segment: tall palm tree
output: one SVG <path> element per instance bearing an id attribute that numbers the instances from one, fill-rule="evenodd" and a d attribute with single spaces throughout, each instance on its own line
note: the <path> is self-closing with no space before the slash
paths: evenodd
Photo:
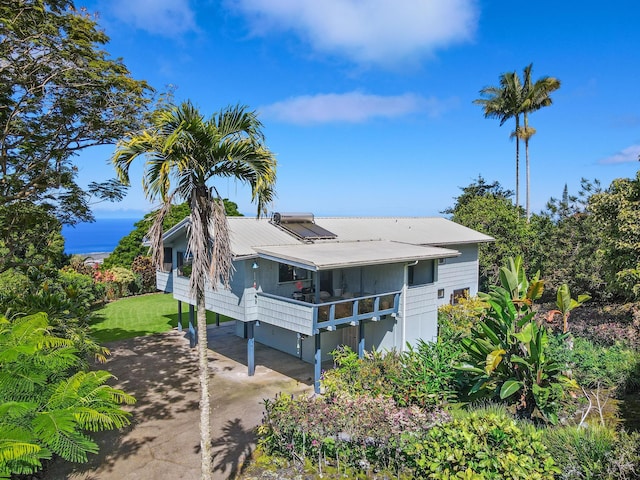
<path id="1" fill-rule="evenodd" d="M 528 115 L 533 112 L 552 104 L 551 93 L 560 88 L 560 80 L 554 77 L 545 76 L 533 82 L 531 76 L 533 63 L 523 69 L 523 102 L 521 108 L 523 115 L 523 121 L 524 125 L 522 129 L 516 131 L 516 135 L 525 142 L 526 160 L 526 217 L 528 222 L 530 218 L 530 174 L 529 151 L 529 140 L 537 131 L 528 125 Z"/>
<path id="2" fill-rule="evenodd" d="M 485 118 L 496 118 L 500 120 L 500 127 L 511 118 L 515 118 L 515 130 L 517 133 L 520 129 L 520 115 L 522 114 L 523 90 L 523 86 L 519 76 L 516 72 L 508 72 L 501 75 L 499 81 L 499 86 L 492 86 L 483 88 L 480 92 L 482 98 L 474 100 L 473 103 L 477 104 L 482 106 Z M 520 137 L 516 136 L 516 178 L 515 199 L 516 207 L 519 207 L 519 154 L 520 150 L 519 145 Z"/>
<path id="3" fill-rule="evenodd" d="M 232 269 L 230 242 L 223 201 L 209 181 L 217 177 L 231 177 L 251 186 L 252 199 L 258 206 L 258 216 L 266 212 L 266 208 L 275 196 L 276 165 L 275 156 L 265 147 L 262 126 L 255 113 L 241 106 L 228 107 L 206 120 L 190 102 L 158 110 L 152 118 L 152 127 L 119 143 L 111 159 L 122 183 L 129 184 L 129 167 L 141 154 L 147 158 L 143 179 L 144 192 L 151 201 L 160 200 L 164 205 L 159 210 L 149 234 L 154 262 L 158 268 L 163 264 L 162 221 L 174 198 L 190 202 L 191 222 L 188 234 L 188 251 L 193 255 L 192 272 L 190 278 L 190 294 L 196 300 L 200 389 L 200 418 L 202 479 L 211 479 L 212 468 L 209 383 L 205 297 L 205 284 L 217 289 L 221 285 L 228 288 Z"/>

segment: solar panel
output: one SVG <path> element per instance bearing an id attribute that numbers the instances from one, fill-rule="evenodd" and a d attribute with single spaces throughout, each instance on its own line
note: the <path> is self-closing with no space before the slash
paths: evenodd
<path id="1" fill-rule="evenodd" d="M 283 230 L 301 240 L 312 240 L 333 239 L 338 236 L 316 224 L 313 219 L 313 214 L 288 214 L 274 213 L 272 219 L 272 223 L 276 225 Z"/>

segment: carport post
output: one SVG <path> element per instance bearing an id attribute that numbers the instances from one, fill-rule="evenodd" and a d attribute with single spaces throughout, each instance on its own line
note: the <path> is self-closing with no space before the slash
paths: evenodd
<path id="1" fill-rule="evenodd" d="M 365 323 L 362 319 L 359 323 L 359 333 L 358 352 L 358 356 L 359 360 L 364 358 L 365 344 L 365 332 L 364 327 Z"/>
<path id="2" fill-rule="evenodd" d="M 247 324 L 247 336 L 248 340 L 247 343 L 248 365 L 248 376 L 253 376 L 255 372 L 255 366 L 254 343 L 255 343 L 254 336 L 254 331 L 255 321 L 248 321 Z"/>
<path id="3" fill-rule="evenodd" d="M 195 322 L 194 307 L 191 303 L 189 306 L 189 323 L 188 330 L 189 328 L 190 346 L 191 348 L 195 347 L 197 343 L 197 332 L 195 328 Z"/>
<path id="4" fill-rule="evenodd" d="M 314 369 L 314 392 L 320 394 L 321 362 L 322 364 L 321 343 L 321 335 L 319 331 L 315 335 L 315 346 Z"/>
<path id="5" fill-rule="evenodd" d="M 177 328 L 179 332 L 182 332 L 183 331 L 182 322 L 182 303 L 179 299 L 178 302 L 178 319 Z"/>

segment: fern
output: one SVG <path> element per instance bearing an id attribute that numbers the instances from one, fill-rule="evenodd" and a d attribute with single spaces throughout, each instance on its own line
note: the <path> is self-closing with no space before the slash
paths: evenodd
<path id="1" fill-rule="evenodd" d="M 41 461 L 55 454 L 69 461 L 86 462 L 88 454 L 98 453 L 98 445 L 85 433 L 124 427 L 130 423 L 130 414 L 120 408 L 120 404 L 133 404 L 136 398 L 106 384 L 114 376 L 106 371 L 79 371 L 82 362 L 71 340 L 56 337 L 51 334 L 45 314 L 36 314 L 9 320 L 0 316 L 0 478 L 8 478 L 13 474 L 28 474 L 41 470 Z"/>

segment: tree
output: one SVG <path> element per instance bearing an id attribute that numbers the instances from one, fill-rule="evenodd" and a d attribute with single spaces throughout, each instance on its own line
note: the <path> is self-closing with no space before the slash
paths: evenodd
<path id="1" fill-rule="evenodd" d="M 619 298 L 627 300 L 640 300 L 640 170 L 633 179 L 623 178 L 614 180 L 606 191 L 592 195 L 589 199 L 588 207 L 594 217 L 594 221 L 598 225 L 602 243 L 600 247 L 603 258 L 603 268 L 607 287 L 612 294 Z"/>
<path id="2" fill-rule="evenodd" d="M 162 221 L 174 197 L 188 201 L 191 209 L 191 223 L 188 232 L 188 248 L 193 257 L 190 291 L 197 304 L 198 353 L 200 377 L 200 417 L 202 479 L 210 479 L 212 472 L 208 365 L 205 296 L 205 284 L 217 289 L 220 285 L 229 286 L 232 264 L 228 230 L 223 202 L 214 187 L 208 185 L 209 180 L 220 177 L 231 177 L 251 186 L 252 200 L 256 202 L 258 215 L 264 214 L 274 195 L 276 162 L 274 156 L 265 146 L 262 126 L 255 113 L 241 106 L 227 107 L 208 119 L 204 118 L 191 103 L 186 102 L 178 106 L 161 110 L 154 115 L 152 127 L 139 134 L 122 140 L 118 145 L 113 157 L 113 162 L 121 182 L 129 184 L 129 167 L 141 154 L 148 157 L 143 181 L 147 196 L 153 200 L 160 199 L 166 207 L 160 209 L 150 230 L 150 238 L 155 266 L 159 267 L 163 264 Z"/>
<path id="3" fill-rule="evenodd" d="M 530 139 L 536 132 L 528 123 L 528 115 L 533 112 L 552 104 L 550 94 L 560 87 L 560 81 L 553 77 L 542 77 L 534 83 L 531 78 L 532 63 L 524 68 L 522 80 L 515 71 L 502 74 L 499 81 L 499 87 L 485 87 L 480 92 L 483 98 L 474 100 L 474 103 L 482 106 L 486 118 L 499 118 L 501 126 L 511 118 L 515 118 L 515 129 L 511 136 L 516 138 L 516 207 L 519 207 L 519 141 L 524 140 L 526 151 L 526 216 L 528 221 L 530 217 L 529 173 L 529 155 L 528 144 Z M 520 127 L 520 118 L 522 114 L 524 121 L 524 126 Z"/>
<path id="4" fill-rule="evenodd" d="M 524 68 L 523 77 L 523 103 L 522 108 L 524 126 L 519 131 L 517 128 L 514 134 L 525 142 L 526 162 L 526 217 L 528 222 L 530 218 L 530 172 L 529 149 L 529 139 L 536 133 L 535 129 L 529 126 L 528 121 L 529 114 L 540 109 L 552 105 L 552 100 L 550 94 L 554 91 L 560 88 L 560 81 L 553 77 L 545 76 L 533 82 L 531 78 L 531 74 L 533 63 Z"/>
<path id="5" fill-rule="evenodd" d="M 95 21 L 83 11 L 76 10 L 72 0 L 24 0 L 0 3 L 0 204 L 7 208 L 1 212 L 4 222 L 20 223 L 17 215 L 37 208 L 64 223 L 92 220 L 89 202 L 92 196 L 103 198 L 119 198 L 122 192 L 113 182 L 94 183 L 88 191 L 83 191 L 76 183 L 77 169 L 71 160 L 78 152 L 90 146 L 112 144 L 119 138 L 142 127 L 151 89 L 145 82 L 132 79 L 122 61 L 111 59 L 103 48 L 109 38 L 98 29 Z M 6 230 L 0 231 L 2 246 L 12 253 L 27 245 L 39 248 L 38 244 L 46 241 L 52 230 L 46 228 L 42 236 L 38 229 L 30 229 L 31 235 L 6 235 Z M 31 258 L 33 264 L 40 260 Z"/>
<path id="6" fill-rule="evenodd" d="M 522 112 L 523 94 L 524 96 L 523 87 L 520 78 L 516 72 L 509 72 L 501 75 L 499 81 L 499 86 L 492 86 L 481 88 L 480 93 L 483 98 L 474 100 L 473 103 L 477 104 L 482 106 L 485 118 L 497 118 L 500 122 L 500 127 L 511 118 L 515 118 L 515 130 L 517 133 L 520 129 L 520 116 Z M 520 138 L 516 135 L 516 179 L 515 200 L 516 208 L 519 208 L 519 142 Z"/>
<path id="7" fill-rule="evenodd" d="M 535 233 L 533 247 L 530 251 L 529 265 L 534 269 L 541 271 L 548 291 L 556 291 L 563 283 L 567 283 L 571 291 L 586 292 L 601 301 L 609 299 L 610 294 L 607 290 L 603 269 L 604 265 L 601 244 L 602 229 L 588 208 L 588 203 L 591 196 L 601 191 L 599 182 L 582 179 L 580 189 L 577 195 L 570 194 L 566 185 L 560 198 L 551 198 L 542 214 L 532 216 L 529 227 Z"/>

